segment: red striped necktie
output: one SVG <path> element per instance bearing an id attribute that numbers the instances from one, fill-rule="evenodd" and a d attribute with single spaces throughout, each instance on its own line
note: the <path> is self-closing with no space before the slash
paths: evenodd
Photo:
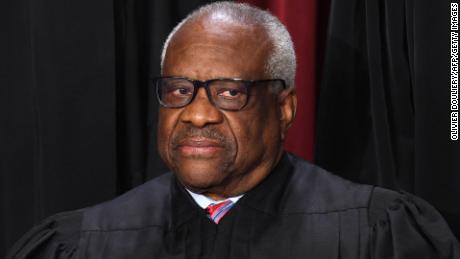
<path id="1" fill-rule="evenodd" d="M 208 217 L 216 223 L 214 224 L 218 224 L 219 222 L 223 217 L 234 205 L 234 203 L 230 200 L 225 200 L 227 201 L 222 201 L 224 202 L 210 204 L 206 209 L 208 213 Z"/>

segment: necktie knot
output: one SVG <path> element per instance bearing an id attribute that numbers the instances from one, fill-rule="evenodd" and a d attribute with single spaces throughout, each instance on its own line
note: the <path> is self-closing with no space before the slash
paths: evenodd
<path id="1" fill-rule="evenodd" d="M 208 213 L 208 217 L 212 220 L 217 224 L 219 223 L 219 222 L 228 211 L 233 207 L 234 203 L 230 200 L 225 200 L 227 201 L 222 201 L 224 202 L 210 204 L 206 209 Z"/>

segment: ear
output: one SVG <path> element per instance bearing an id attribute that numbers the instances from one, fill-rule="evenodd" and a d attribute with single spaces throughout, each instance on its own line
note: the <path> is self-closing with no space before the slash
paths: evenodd
<path id="1" fill-rule="evenodd" d="M 284 140 L 288 129 L 289 129 L 293 122 L 296 114 L 297 104 L 297 97 L 295 89 L 291 88 L 291 89 L 284 90 L 279 96 L 278 102 L 279 102 L 280 111 L 281 135 L 281 139 Z"/>

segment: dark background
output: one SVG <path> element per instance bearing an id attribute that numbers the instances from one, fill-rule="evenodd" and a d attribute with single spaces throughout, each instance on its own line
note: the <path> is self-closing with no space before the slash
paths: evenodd
<path id="1" fill-rule="evenodd" d="M 28 229 L 45 217 L 58 212 L 84 207 L 109 199 L 166 171 L 157 154 L 155 141 L 157 106 L 148 78 L 158 75 L 162 44 L 170 30 L 193 9 L 210 1 L 186 0 L 103 0 L 99 1 L 25 0 L 9 0 L 0 2 L 0 227 L 0 257 Z M 429 201 L 442 213 L 455 232 L 460 237 L 460 187 L 459 144 L 450 140 L 449 108 L 450 56 L 450 2 L 423 0 L 331 0 L 255 0 L 249 2 L 270 10 L 286 24 L 293 37 L 299 64 L 296 82 L 300 100 L 298 117 L 286 145 L 288 149 L 330 170 L 353 180 L 412 192 Z"/>

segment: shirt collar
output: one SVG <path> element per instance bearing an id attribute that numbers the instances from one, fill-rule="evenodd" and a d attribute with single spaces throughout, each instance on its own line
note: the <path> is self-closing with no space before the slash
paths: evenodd
<path id="1" fill-rule="evenodd" d="M 205 209 L 211 204 L 218 203 L 222 201 L 217 201 L 207 197 L 207 196 L 200 194 L 195 193 L 187 189 L 185 190 L 190 194 L 193 199 L 201 208 Z M 242 195 L 227 198 L 226 200 L 230 200 L 234 203 L 235 203 L 245 194 L 240 194 Z"/>

